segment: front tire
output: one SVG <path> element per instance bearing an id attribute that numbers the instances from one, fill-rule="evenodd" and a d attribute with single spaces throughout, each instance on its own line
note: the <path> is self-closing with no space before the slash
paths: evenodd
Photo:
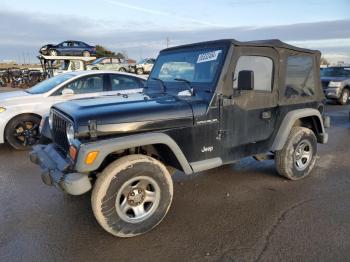
<path id="1" fill-rule="evenodd" d="M 136 74 L 139 75 L 145 74 L 144 73 L 144 72 L 143 68 L 137 68 L 136 70 Z"/>
<path id="2" fill-rule="evenodd" d="M 169 210 L 173 196 L 173 184 L 172 179 L 167 169 L 162 163 L 155 159 L 144 155 L 130 155 L 121 158 L 111 163 L 98 177 L 92 192 L 92 196 L 91 200 L 93 212 L 100 225 L 108 232 L 115 236 L 122 237 L 130 237 L 142 234 L 151 230 L 161 222 Z"/>
<path id="3" fill-rule="evenodd" d="M 293 127 L 284 146 L 282 150 L 276 151 L 275 162 L 276 167 L 277 171 L 280 175 L 285 177 L 291 180 L 298 180 L 303 178 L 310 174 L 314 166 L 316 161 L 317 145 L 317 140 L 315 135 L 313 131 L 307 128 L 301 127 Z"/>
<path id="4" fill-rule="evenodd" d="M 119 72 L 126 72 L 126 69 L 122 67 L 119 69 Z"/>
<path id="5" fill-rule="evenodd" d="M 27 150 L 29 149 L 38 142 L 40 138 L 39 127 L 41 119 L 40 117 L 33 115 L 22 115 L 14 118 L 7 124 L 5 131 L 5 137 L 8 144 L 14 148 L 18 150 Z"/>
<path id="6" fill-rule="evenodd" d="M 349 94 L 349 90 L 344 88 L 340 97 L 338 100 L 338 102 L 340 105 L 344 105 L 348 104 Z"/>

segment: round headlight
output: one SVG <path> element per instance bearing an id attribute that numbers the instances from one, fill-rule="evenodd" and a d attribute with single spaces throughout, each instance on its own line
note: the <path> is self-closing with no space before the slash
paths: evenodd
<path id="1" fill-rule="evenodd" d="M 49 125 L 52 130 L 53 124 L 53 113 L 54 112 L 50 111 L 49 116 Z"/>
<path id="2" fill-rule="evenodd" d="M 68 141 L 70 145 L 72 144 L 75 137 L 75 133 L 74 128 L 72 124 L 68 124 L 66 128 L 66 132 Z"/>

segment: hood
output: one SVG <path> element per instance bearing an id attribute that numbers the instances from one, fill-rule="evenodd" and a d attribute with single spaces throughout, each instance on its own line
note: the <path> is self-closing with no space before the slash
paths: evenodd
<path id="1" fill-rule="evenodd" d="M 163 96 L 155 98 L 151 98 L 144 96 L 137 99 L 122 101 L 118 101 L 113 97 L 96 98 L 92 99 L 77 100 L 55 105 L 56 108 L 69 116 L 74 122 L 75 127 L 79 134 L 84 134 L 88 132 L 89 121 L 96 122 L 97 130 L 98 135 L 106 134 L 134 132 L 150 130 L 157 130 L 178 127 L 193 126 L 193 109 L 190 102 L 177 99 L 179 98 L 168 96 Z M 198 100 L 195 107 L 198 108 Z M 204 108 L 204 102 L 202 106 Z"/>
<path id="2" fill-rule="evenodd" d="M 28 102 L 29 103 L 36 103 L 37 101 L 36 97 L 37 98 L 42 101 L 42 96 L 40 95 L 36 95 L 30 94 L 26 92 L 22 91 L 9 91 L 11 92 L 6 92 L 0 93 L 0 106 L 14 105 L 19 106 L 19 102 L 21 104 Z"/>

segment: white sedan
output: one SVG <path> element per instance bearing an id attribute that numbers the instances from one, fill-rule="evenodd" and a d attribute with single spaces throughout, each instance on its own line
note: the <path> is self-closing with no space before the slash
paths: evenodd
<path id="1" fill-rule="evenodd" d="M 40 137 L 38 128 L 42 117 L 48 114 L 50 108 L 53 104 L 74 99 L 78 99 L 115 95 L 117 99 L 124 98 L 137 99 L 137 95 L 141 97 L 146 78 L 126 73 L 103 71 L 79 71 L 62 74 L 46 80 L 26 90 L 0 93 L 0 144 L 6 142 L 16 149 L 26 149 L 36 143 Z"/>

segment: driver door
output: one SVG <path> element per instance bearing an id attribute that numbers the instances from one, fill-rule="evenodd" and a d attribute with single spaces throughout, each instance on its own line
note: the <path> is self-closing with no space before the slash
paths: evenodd
<path id="1" fill-rule="evenodd" d="M 232 148 L 243 146 L 249 151 L 249 145 L 268 140 L 274 131 L 277 112 L 278 93 L 277 92 L 278 56 L 277 52 L 272 48 L 264 47 L 255 48 L 247 47 L 237 47 L 235 51 L 236 53 L 231 70 L 231 80 L 227 88 L 232 88 L 234 94 L 228 103 L 223 103 L 223 107 L 222 111 L 223 117 L 223 129 L 225 133 L 222 146 Z M 239 85 L 245 84 L 249 81 L 251 88 L 243 88 L 241 89 Z M 248 71 L 249 80 L 242 78 L 246 76 Z"/>

